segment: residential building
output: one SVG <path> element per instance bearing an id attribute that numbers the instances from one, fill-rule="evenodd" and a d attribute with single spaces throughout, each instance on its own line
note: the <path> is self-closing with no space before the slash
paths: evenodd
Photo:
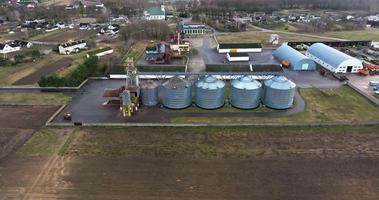
<path id="1" fill-rule="evenodd" d="M 72 53 L 76 53 L 82 50 L 87 49 L 87 45 L 85 41 L 83 40 L 79 40 L 77 41 L 64 43 L 59 45 L 58 48 L 58 50 L 60 54 L 64 54 L 68 55 Z"/>

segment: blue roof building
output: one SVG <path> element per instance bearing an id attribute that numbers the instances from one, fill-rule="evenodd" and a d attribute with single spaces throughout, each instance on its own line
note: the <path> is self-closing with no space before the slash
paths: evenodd
<path id="1" fill-rule="evenodd" d="M 321 43 L 315 43 L 309 47 L 306 53 L 306 57 L 307 56 L 323 67 L 335 73 L 350 73 L 348 72 L 356 73 L 359 71 L 358 70 L 363 68 L 362 61 L 361 61 L 331 47 Z"/>
<path id="2" fill-rule="evenodd" d="M 292 70 L 315 70 L 316 66 L 315 62 L 298 51 L 289 46 L 285 44 L 284 44 L 276 50 L 273 54 L 273 55 L 278 61 L 282 63 L 285 60 L 289 62 L 289 65 Z"/>

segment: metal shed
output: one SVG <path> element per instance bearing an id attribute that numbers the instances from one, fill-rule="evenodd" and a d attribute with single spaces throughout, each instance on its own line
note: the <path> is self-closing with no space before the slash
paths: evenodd
<path id="1" fill-rule="evenodd" d="M 163 95 L 162 102 L 165 107 L 175 109 L 182 109 L 188 107 L 192 104 L 192 86 L 190 82 L 177 76 L 176 76 L 172 78 L 163 83 L 161 88 Z"/>
<path id="2" fill-rule="evenodd" d="M 274 51 L 273 55 L 279 62 L 288 61 L 289 65 L 292 70 L 315 70 L 316 66 L 315 62 L 298 51 L 289 46 L 285 44 L 280 47 Z"/>
<path id="3" fill-rule="evenodd" d="M 243 76 L 239 78 L 231 81 L 231 89 L 230 102 L 232 106 L 242 109 L 250 109 L 258 107 L 260 103 L 261 98 L 262 84 L 258 81 L 249 77 L 250 76 Z"/>
<path id="4" fill-rule="evenodd" d="M 222 81 L 212 76 L 207 76 L 207 77 L 203 79 L 196 82 L 195 85 L 195 101 L 197 105 L 198 106 L 205 109 L 215 109 L 220 107 L 224 105 L 224 95 L 225 83 Z"/>
<path id="5" fill-rule="evenodd" d="M 325 68 L 335 73 L 343 73 L 350 72 L 357 73 L 359 69 L 363 69 L 362 61 L 361 61 L 346 54 L 338 50 L 326 45 L 322 43 L 315 43 L 309 47 L 306 53 L 306 57 L 307 56 Z"/>
<path id="6" fill-rule="evenodd" d="M 276 109 L 286 109 L 291 107 L 292 106 L 296 88 L 296 84 L 286 78 L 287 77 L 281 76 L 277 76 L 273 78 L 265 81 L 264 84 L 264 94 L 263 103 L 268 107 Z"/>

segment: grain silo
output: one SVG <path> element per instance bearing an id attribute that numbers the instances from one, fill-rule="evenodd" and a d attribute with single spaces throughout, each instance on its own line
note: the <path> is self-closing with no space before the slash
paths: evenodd
<path id="1" fill-rule="evenodd" d="M 188 107 L 192 104 L 192 87 L 191 83 L 177 76 L 175 76 L 162 84 L 162 91 L 163 95 L 162 102 L 165 107 L 175 109 L 182 109 Z"/>
<path id="2" fill-rule="evenodd" d="M 231 105 L 237 108 L 244 109 L 250 109 L 258 107 L 260 103 L 261 96 L 262 84 L 258 81 L 247 76 L 243 76 L 239 78 L 231 81 L 231 88 L 230 101 Z"/>
<path id="3" fill-rule="evenodd" d="M 263 103 L 268 107 L 276 109 L 286 109 L 291 107 L 293 103 L 293 99 L 295 94 L 296 87 L 295 83 L 294 83 L 283 76 L 277 76 L 264 82 L 264 94 Z"/>
<path id="4" fill-rule="evenodd" d="M 140 87 L 142 104 L 148 106 L 153 106 L 157 105 L 159 101 L 158 96 L 158 91 L 159 83 L 155 81 L 149 80 L 150 81 L 140 83 Z"/>
<path id="5" fill-rule="evenodd" d="M 220 107 L 224 105 L 224 94 L 225 84 L 223 81 L 216 78 L 212 76 L 207 76 L 207 77 L 203 79 L 196 82 L 195 87 L 195 99 L 196 105 L 202 108 L 207 109 L 215 109 Z"/>

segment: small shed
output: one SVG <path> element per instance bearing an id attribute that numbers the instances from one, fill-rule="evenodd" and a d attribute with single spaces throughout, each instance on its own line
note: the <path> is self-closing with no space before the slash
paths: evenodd
<path id="1" fill-rule="evenodd" d="M 249 61 L 249 57 L 248 53 L 227 53 L 226 57 L 229 62 L 240 62 Z"/>

